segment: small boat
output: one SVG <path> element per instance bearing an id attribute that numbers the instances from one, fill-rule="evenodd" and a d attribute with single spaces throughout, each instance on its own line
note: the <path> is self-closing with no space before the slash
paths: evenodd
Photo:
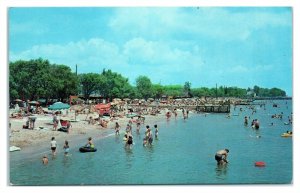
<path id="1" fill-rule="evenodd" d="M 11 146 L 9 150 L 11 151 L 9 152 L 19 151 L 22 149 L 20 147 L 12 146 Z"/>
<path id="2" fill-rule="evenodd" d="M 280 136 L 283 137 L 292 137 L 292 133 L 284 133 Z"/>
<path id="3" fill-rule="evenodd" d="M 87 146 L 83 146 L 79 148 L 79 151 L 83 153 L 88 152 L 96 152 L 97 150 L 97 148 L 85 147 Z"/>

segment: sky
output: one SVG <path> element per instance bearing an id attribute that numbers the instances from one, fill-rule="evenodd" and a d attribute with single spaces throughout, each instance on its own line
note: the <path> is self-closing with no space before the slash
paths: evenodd
<path id="1" fill-rule="evenodd" d="M 51 63 L 68 65 L 75 73 L 75 66 L 78 65 L 78 73 L 101 72 L 104 68 L 120 73 L 125 77 L 129 78 L 130 83 L 134 85 L 137 77 L 141 75 L 148 76 L 155 85 L 159 83 L 163 85 L 176 84 L 184 85 L 187 81 L 191 82 L 191 88 L 203 87 L 228 86 L 235 86 L 243 88 L 251 88 L 255 85 L 265 88 L 271 88 L 275 87 L 285 90 L 290 97 L 293 93 L 293 50 L 292 37 L 293 27 L 292 22 L 293 10 L 289 7 L 148 7 L 105 7 L 53 8 L 47 7 L 41 8 L 18 8 L 10 8 L 8 13 L 9 55 L 9 61 L 37 59 L 38 58 L 48 59 Z"/>

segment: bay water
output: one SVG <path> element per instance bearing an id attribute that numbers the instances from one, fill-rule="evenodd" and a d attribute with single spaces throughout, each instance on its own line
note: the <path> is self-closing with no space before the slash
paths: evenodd
<path id="1" fill-rule="evenodd" d="M 186 121 L 180 117 L 157 121 L 159 131 L 158 138 L 153 140 L 153 145 L 144 147 L 143 142 L 145 127 L 143 124 L 139 135 L 135 131 L 135 125 L 133 129 L 133 135 L 134 145 L 130 148 L 126 148 L 123 140 L 124 128 L 122 128 L 121 135 L 116 136 L 113 130 L 103 131 L 103 138 L 94 141 L 98 151 L 93 153 L 81 153 L 77 150 L 82 144 L 70 144 L 70 156 L 64 156 L 63 151 L 59 150 L 57 155 L 53 157 L 49 154 L 49 164 L 43 165 L 41 161 L 41 154 L 32 154 L 21 159 L 16 159 L 21 152 L 11 152 L 9 163 L 9 176 L 11 184 L 16 185 L 125 185 L 162 184 L 182 184 L 186 185 L 193 184 L 287 184 L 292 182 L 293 172 L 293 141 L 292 137 L 285 138 L 280 135 L 288 130 L 292 131 L 292 124 L 285 124 L 292 112 L 292 100 L 284 100 L 272 101 L 260 101 L 265 102 L 265 106 L 255 105 L 256 113 L 245 106 L 232 107 L 230 117 L 225 114 L 216 114 L 192 113 Z M 230 150 L 228 157 L 229 163 L 223 166 L 217 166 L 214 156 L 217 151 L 225 148 Z M 252 119 L 259 119 L 260 127 L 257 131 L 250 126 Z M 265 161 L 266 167 L 254 167 L 257 161 Z M 249 126 L 244 126 L 244 116 L 250 116 Z M 275 114 L 283 114 L 283 119 L 270 117 Z M 149 125 L 152 129 L 154 135 L 154 125 Z M 275 102 L 279 107 L 272 107 Z"/>

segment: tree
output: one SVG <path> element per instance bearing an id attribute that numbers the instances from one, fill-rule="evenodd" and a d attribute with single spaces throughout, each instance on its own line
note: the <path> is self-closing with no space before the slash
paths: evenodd
<path id="1" fill-rule="evenodd" d="M 261 95 L 260 94 L 260 86 L 259 88 L 256 84 L 253 89 L 254 93 L 256 93 L 257 96 Z"/>
<path id="2" fill-rule="evenodd" d="M 184 88 L 184 95 L 188 97 L 191 97 L 192 96 L 191 91 L 191 83 L 187 81 L 188 82 L 185 82 L 184 86 L 183 90 Z"/>
<path id="3" fill-rule="evenodd" d="M 48 79 L 53 81 L 55 83 L 50 86 L 53 86 L 53 90 L 55 90 L 56 95 L 56 99 L 57 98 L 61 100 L 68 98 L 71 95 L 77 95 L 78 93 L 78 87 L 79 81 L 75 73 L 72 73 L 70 67 L 63 65 L 52 65 L 51 68 L 52 73 L 51 77 L 45 77 L 45 79 Z"/>
<path id="4" fill-rule="evenodd" d="M 66 98 L 71 94 L 77 93 L 77 87 L 78 83 L 76 75 L 72 73 L 70 68 L 64 65 L 58 65 L 52 64 L 47 60 L 40 59 L 31 60 L 27 61 L 21 60 L 14 62 L 9 63 L 9 74 L 10 96 L 11 100 L 19 97 L 23 99 L 36 100 L 40 98 L 58 98 L 62 99 Z"/>
<path id="5" fill-rule="evenodd" d="M 85 99 L 89 99 L 89 96 L 94 92 L 98 91 L 100 88 L 101 83 L 103 83 L 101 78 L 99 74 L 95 73 L 88 73 L 86 74 L 81 74 L 79 75 L 80 83 L 82 87 L 82 91 Z"/>
<path id="6" fill-rule="evenodd" d="M 104 77 L 104 83 L 101 87 L 101 91 L 104 96 L 111 99 L 116 98 L 126 98 L 130 97 L 130 94 L 132 94 L 132 87 L 129 83 L 129 80 L 120 74 L 110 71 L 112 70 L 107 70 L 107 72 L 104 68 L 103 71 L 101 75 Z"/>
<path id="7" fill-rule="evenodd" d="M 161 98 L 164 93 L 164 87 L 160 84 L 153 84 L 152 89 L 153 87 L 153 98 L 157 98 L 157 99 Z"/>
<path id="8" fill-rule="evenodd" d="M 152 85 L 151 81 L 148 77 L 144 76 L 139 76 L 136 80 L 136 86 L 138 91 L 144 99 L 148 99 L 152 94 Z"/>

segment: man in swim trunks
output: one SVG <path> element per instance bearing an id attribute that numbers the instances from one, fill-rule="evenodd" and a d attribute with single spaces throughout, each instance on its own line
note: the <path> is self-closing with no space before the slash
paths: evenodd
<path id="1" fill-rule="evenodd" d="M 216 160 L 218 165 L 223 165 L 224 163 L 228 163 L 227 158 L 229 151 L 228 149 L 222 149 L 224 150 L 219 150 L 215 155 L 215 160 Z"/>
<path id="2" fill-rule="evenodd" d="M 51 143 L 51 147 L 52 155 L 55 155 L 56 153 L 57 142 L 55 141 L 55 137 L 52 137 L 51 140 L 50 145 Z"/>

